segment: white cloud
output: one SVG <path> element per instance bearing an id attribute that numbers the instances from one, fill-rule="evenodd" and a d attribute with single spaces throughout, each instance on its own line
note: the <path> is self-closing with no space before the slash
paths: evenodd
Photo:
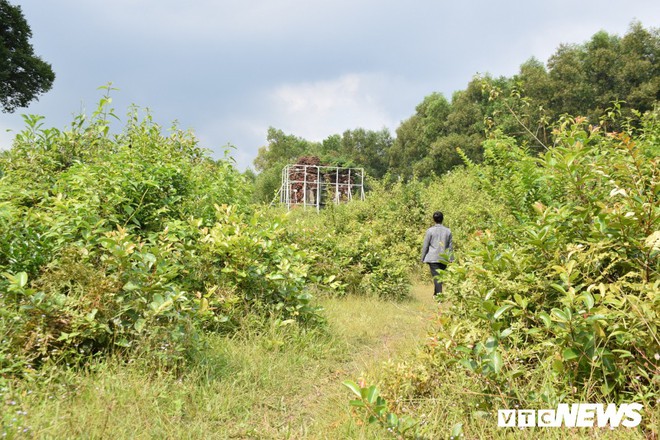
<path id="1" fill-rule="evenodd" d="M 321 141 L 330 135 L 343 133 L 347 129 L 361 128 L 379 130 L 385 127 L 393 133 L 400 121 L 410 116 L 411 110 L 429 90 L 429 84 L 413 84 L 399 77 L 377 73 L 351 73 L 324 80 L 280 84 L 265 90 L 253 90 L 244 108 L 237 109 L 233 116 L 213 116 L 195 127 L 195 132 L 199 137 L 201 145 L 213 149 L 216 155 L 220 157 L 223 145 L 232 144 L 237 148 L 231 152 L 241 170 L 251 166 L 259 147 L 266 145 L 267 129 L 271 126 L 297 136 L 313 141 Z"/>
<path id="2" fill-rule="evenodd" d="M 319 141 L 331 134 L 340 133 L 348 129 L 358 127 L 377 130 L 386 127 L 393 128 L 397 120 L 386 108 L 383 97 L 394 80 L 379 74 L 346 74 L 330 80 L 279 85 L 270 95 L 272 125 L 307 139 Z"/>
<path id="3" fill-rule="evenodd" d="M 114 95 L 118 115 L 122 117 L 129 102 L 153 108 L 155 119 L 165 125 L 177 118 L 197 133 L 205 146 L 212 147 L 218 156 L 227 142 L 237 146 L 236 159 L 241 167 L 247 167 L 265 141 L 269 125 L 315 141 L 357 127 L 394 130 L 400 121 L 410 116 L 423 97 L 436 90 L 450 96 L 456 90 L 463 89 L 476 72 L 513 75 L 520 64 L 533 55 L 545 62 L 561 42 L 581 43 L 599 29 L 622 33 L 634 16 L 642 20 L 644 27 L 658 26 L 660 15 L 656 0 L 629 0 L 623 8 L 612 0 L 537 2 L 521 8 L 519 2 L 485 2 L 473 0 L 459 2 L 376 0 L 196 0 L 188 2 L 177 0 L 19 0 L 34 33 L 35 52 L 53 65 L 57 75 L 54 89 L 22 112 L 46 115 L 46 126 L 65 127 L 82 99 L 91 110 L 100 95 L 94 88 L 111 80 L 122 90 Z M 19 115 L 3 115 L 0 124 L 0 148 L 7 147 L 15 133 L 5 133 L 4 128 L 19 130 L 23 125 Z"/>

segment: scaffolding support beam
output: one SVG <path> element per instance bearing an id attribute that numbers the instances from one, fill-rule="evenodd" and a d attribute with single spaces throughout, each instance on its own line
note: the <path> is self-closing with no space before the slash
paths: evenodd
<path id="1" fill-rule="evenodd" d="M 302 164 L 289 164 L 284 167 L 281 174 L 280 203 L 287 206 L 288 211 L 299 206 L 303 208 L 312 207 L 319 211 L 327 202 L 337 204 L 354 200 L 354 196 L 363 201 L 365 196 L 364 186 L 365 176 L 363 168 L 355 168 Z"/>

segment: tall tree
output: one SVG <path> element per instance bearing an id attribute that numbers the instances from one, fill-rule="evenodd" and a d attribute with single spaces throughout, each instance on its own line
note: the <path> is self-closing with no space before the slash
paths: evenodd
<path id="1" fill-rule="evenodd" d="M 629 31 L 621 40 L 620 49 L 620 56 L 622 60 L 622 66 L 620 71 L 616 73 L 616 81 L 625 97 L 629 106 L 641 111 L 651 110 L 660 98 L 660 29 L 644 29 L 640 22 L 632 22 Z"/>
<path id="2" fill-rule="evenodd" d="M 294 135 L 286 134 L 281 130 L 269 127 L 267 134 L 267 139 L 268 145 L 260 147 L 257 156 L 254 161 L 255 169 L 260 172 L 273 167 L 273 166 L 290 162 L 305 154 L 309 154 L 317 149 L 317 145 Z"/>
<path id="3" fill-rule="evenodd" d="M 32 46 L 29 42 L 32 32 L 22 13 L 21 7 L 12 5 L 6 0 L 0 0 L 0 101 L 4 112 L 12 112 L 18 107 L 25 107 L 39 95 L 51 89 L 55 76 L 50 65 L 34 54 Z"/>
<path id="4" fill-rule="evenodd" d="M 371 177 L 380 178 L 387 172 L 388 164 L 388 153 L 394 141 L 386 127 L 379 131 L 375 131 L 358 128 L 353 130 L 346 130 L 341 136 L 336 134 L 330 136 L 324 140 L 320 148 L 322 161 L 339 165 L 364 168 L 366 173 Z"/>
<path id="5" fill-rule="evenodd" d="M 428 156 L 432 143 L 447 132 L 447 119 L 451 113 L 451 105 L 442 94 L 434 92 L 426 97 L 416 108 L 416 113 L 408 119 L 402 122 L 396 132 L 397 136 L 390 150 L 389 161 L 390 169 L 394 175 L 407 178 L 411 176 L 413 170 L 412 165 Z"/>
<path id="6" fill-rule="evenodd" d="M 288 163 L 292 163 L 301 156 L 306 155 L 317 154 L 319 146 L 317 144 L 298 137 L 294 135 L 286 134 L 281 130 L 270 127 L 267 134 L 267 140 L 268 144 L 259 148 L 258 154 L 254 161 L 255 168 L 259 173 L 255 179 L 254 200 L 260 202 L 268 202 L 272 201 L 281 182 L 281 171 Z"/>
<path id="7" fill-rule="evenodd" d="M 660 35 L 657 29 L 646 30 L 637 22 L 633 22 L 627 34 L 622 38 L 602 31 L 595 34 L 587 43 L 580 45 L 562 45 L 548 62 L 551 96 L 548 105 L 556 117 L 564 113 L 587 116 L 595 122 L 614 101 L 623 101 L 626 108 L 632 108 L 643 112 L 651 110 L 660 96 Z"/>

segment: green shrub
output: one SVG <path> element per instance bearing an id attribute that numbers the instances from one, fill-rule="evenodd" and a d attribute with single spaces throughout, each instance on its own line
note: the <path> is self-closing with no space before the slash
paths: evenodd
<path id="1" fill-rule="evenodd" d="M 27 128 L 16 137 L 13 148 L 0 157 L 0 274 L 0 335 L 4 340 L 0 358 L 0 370 L 8 375 L 48 361 L 85 362 L 91 357 L 118 351 L 143 351 L 168 364 L 178 363 L 196 348 L 198 331 L 231 331 L 250 315 L 274 316 L 315 324 L 320 318 L 307 293 L 307 258 L 282 226 L 286 219 L 250 207 L 250 187 L 231 164 L 231 158 L 211 160 L 191 133 L 173 128 L 167 137 L 149 115 L 140 119 L 137 109 L 131 109 L 124 131 L 111 136 L 108 119 L 113 115 L 107 95 L 91 118 L 77 117 L 69 130 L 43 129 L 39 117 L 26 117 Z"/>
<path id="2" fill-rule="evenodd" d="M 407 295 L 410 287 L 410 272 L 418 260 L 421 241 L 416 227 L 422 219 L 420 200 L 421 194 L 421 184 L 417 183 L 405 185 L 400 183 L 388 188 L 377 182 L 373 182 L 374 188 L 369 193 L 365 201 L 355 201 L 345 205 L 329 205 L 317 215 L 316 211 L 294 212 L 294 220 L 290 225 L 298 243 L 311 255 L 311 273 L 319 285 L 341 294 L 373 295 L 386 299 L 401 299 Z"/>
<path id="3" fill-rule="evenodd" d="M 493 427 L 496 408 L 551 408 L 561 402 L 640 402 L 645 407 L 640 435 L 657 435 L 657 396 L 660 391 L 660 363 L 658 325 L 660 321 L 660 246 L 660 216 L 658 159 L 660 151 L 658 113 L 645 115 L 641 128 L 630 127 L 620 133 L 606 132 L 604 126 L 588 126 L 583 118 L 564 118 L 554 133 L 557 143 L 536 156 L 510 138 L 495 133 L 485 144 L 484 165 L 467 164 L 467 170 L 453 172 L 428 185 L 425 209 L 442 209 L 454 234 L 457 260 L 443 274 L 446 290 L 434 328 L 422 353 L 405 364 L 384 366 L 382 392 L 397 414 L 412 414 L 417 420 L 432 411 L 436 422 L 447 426 L 428 426 L 428 432 L 447 432 L 455 422 L 474 436 Z"/>
<path id="4" fill-rule="evenodd" d="M 450 269 L 447 278 L 455 299 L 449 316 L 440 327 L 439 337 L 447 348 L 443 355 L 460 363 L 472 374 L 483 377 L 484 393 L 531 402 L 540 399 L 550 404 L 569 398 L 585 401 L 654 401 L 649 398 L 657 393 L 660 364 L 657 357 L 660 304 L 657 242 L 660 213 L 658 198 L 657 136 L 658 130 L 657 115 L 649 115 L 640 132 L 606 133 L 599 127 L 587 126 L 581 118 L 565 119 L 556 131 L 557 144 L 538 157 L 533 157 L 509 138 L 495 137 L 485 144 L 486 164 L 479 169 L 484 183 L 492 197 L 499 198 L 518 220 L 473 238 L 461 264 Z M 540 371 L 551 371 L 550 386 L 543 390 L 531 391 L 522 384 Z"/>

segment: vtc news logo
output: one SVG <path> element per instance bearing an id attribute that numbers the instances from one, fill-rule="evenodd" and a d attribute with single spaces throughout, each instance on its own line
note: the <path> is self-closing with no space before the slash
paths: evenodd
<path id="1" fill-rule="evenodd" d="M 609 404 L 575 403 L 577 404 L 559 404 L 556 410 L 550 409 L 533 410 L 529 409 L 507 410 L 498 410 L 498 427 L 588 427 L 605 427 L 616 428 L 621 425 L 625 427 L 630 428 L 638 426 L 642 420 L 641 411 L 643 407 L 640 403 L 623 404 L 619 405 Z"/>

